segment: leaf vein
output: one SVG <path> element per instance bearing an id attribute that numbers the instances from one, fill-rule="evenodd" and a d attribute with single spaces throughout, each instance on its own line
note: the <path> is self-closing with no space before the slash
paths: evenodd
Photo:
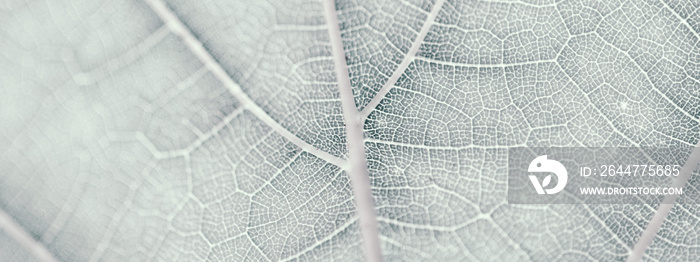
<path id="1" fill-rule="evenodd" d="M 365 257 L 366 261 L 382 261 L 378 227 L 375 205 L 372 193 L 364 144 L 363 119 L 355 104 L 347 63 L 336 9 L 334 0 L 323 1 L 324 14 L 326 18 L 334 63 L 335 74 L 338 81 L 338 86 L 345 126 L 348 154 L 348 164 L 346 171 L 350 179 L 358 216 L 360 232 L 363 242 Z"/>
<path id="2" fill-rule="evenodd" d="M 415 58 L 415 56 L 434 22 L 434 21 L 446 0 L 437 0 L 428 17 L 421 28 L 418 35 L 412 45 L 408 52 L 398 67 L 387 81 L 372 99 L 364 108 L 360 114 L 364 118 L 366 118 L 382 100 Z"/>
<path id="3" fill-rule="evenodd" d="M 241 104 L 241 106 L 249 111 L 260 120 L 287 139 L 304 150 L 328 162 L 343 168 L 346 164 L 346 160 L 319 149 L 303 140 L 285 128 L 268 114 L 249 97 L 212 56 L 199 40 L 194 36 L 190 30 L 162 0 L 147 0 L 148 3 L 152 9 L 164 22 L 171 32 L 181 38 L 184 43 L 190 50 L 211 72 L 232 94 Z"/>
<path id="4" fill-rule="evenodd" d="M 40 242 L 35 239 L 20 225 L 8 214 L 4 210 L 0 209 L 0 231 L 3 231 L 9 235 L 13 239 L 22 246 L 30 253 L 34 255 L 39 261 L 50 262 L 58 261 L 48 249 Z"/>

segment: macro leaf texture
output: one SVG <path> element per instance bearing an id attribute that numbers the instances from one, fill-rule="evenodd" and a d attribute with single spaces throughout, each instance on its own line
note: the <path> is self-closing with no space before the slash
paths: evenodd
<path id="1" fill-rule="evenodd" d="M 0 212 L 16 223 L 0 219 L 0 260 L 121 261 L 348 261 L 369 260 L 362 224 L 368 217 L 357 212 L 370 208 L 383 261 L 620 261 L 628 258 L 660 205 L 509 205 L 506 201 L 508 148 L 517 146 L 602 147 L 629 146 L 694 147 L 700 138 L 700 3 L 692 0 L 499 0 L 354 0 L 330 2 L 333 12 L 325 11 L 323 2 L 300 0 L 222 1 L 182 1 L 9 0 L 0 2 Z M 641 258 L 650 261 L 700 261 L 700 200 L 679 197 Z M 367 172 L 373 205 L 358 202 L 350 170 Z M 346 65 L 354 110 L 344 111 L 336 62 Z M 360 141 L 349 136 L 348 115 L 359 117 L 364 138 Z M 350 166 L 354 159 L 351 144 L 364 146 L 365 166 Z M 697 192 L 700 182 L 696 170 L 684 189 Z M 342 56 L 332 47 L 334 39 L 342 41 Z M 329 34 L 329 26 L 338 26 L 339 34 Z M 29 238 L 14 237 L 22 230 Z"/>

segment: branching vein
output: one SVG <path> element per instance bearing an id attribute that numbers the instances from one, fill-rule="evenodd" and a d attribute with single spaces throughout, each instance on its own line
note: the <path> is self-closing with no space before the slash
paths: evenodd
<path id="1" fill-rule="evenodd" d="M 365 106 L 360 115 L 365 118 L 372 112 L 398 80 L 414 59 L 422 43 L 439 12 L 441 10 L 445 0 L 437 0 L 428 17 L 421 28 L 418 35 L 407 53 L 401 63 L 383 86 L 377 93 L 373 99 Z"/>
<path id="2" fill-rule="evenodd" d="M 363 240 L 366 261 L 382 261 L 377 219 L 370 183 L 364 144 L 363 119 L 355 104 L 346 61 L 335 4 L 334 0 L 325 0 L 323 2 L 332 50 L 335 72 L 338 82 L 340 97 L 345 124 L 348 153 L 348 165 L 346 172 L 350 178 L 359 221 L 360 232 Z"/>
<path id="3" fill-rule="evenodd" d="M 332 155 L 311 145 L 286 129 L 269 115 L 252 100 L 228 74 L 204 47 L 202 43 L 194 36 L 190 30 L 162 0 L 147 0 L 147 2 L 154 11 L 166 25 L 172 33 L 180 37 L 193 54 L 210 70 L 215 77 L 225 85 L 236 99 L 240 102 L 242 107 L 246 109 L 274 130 L 303 150 L 308 152 L 326 161 L 342 168 L 346 165 L 346 160 Z"/>

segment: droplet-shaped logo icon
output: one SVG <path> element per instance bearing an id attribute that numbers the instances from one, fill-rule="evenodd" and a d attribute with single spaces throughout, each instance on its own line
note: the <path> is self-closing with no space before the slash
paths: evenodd
<path id="1" fill-rule="evenodd" d="M 559 192 L 563 190 L 567 182 L 568 177 L 567 172 L 564 166 L 559 162 L 555 160 L 547 159 L 547 155 L 542 155 L 534 159 L 530 164 L 527 171 L 531 173 L 536 172 L 545 172 L 554 173 L 557 177 L 557 185 L 552 188 L 544 189 L 546 187 L 550 184 L 551 180 L 551 175 L 546 176 L 540 184 L 535 175 L 529 175 L 529 177 L 538 194 L 554 194 Z"/>

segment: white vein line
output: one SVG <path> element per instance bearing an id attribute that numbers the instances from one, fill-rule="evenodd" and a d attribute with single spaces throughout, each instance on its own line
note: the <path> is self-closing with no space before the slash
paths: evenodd
<path id="1" fill-rule="evenodd" d="M 696 38 L 696 40 L 700 40 L 700 36 L 696 30 L 687 22 L 687 20 L 682 17 L 672 8 L 671 8 L 665 0 L 661 0 L 663 1 L 660 1 L 664 6 L 666 8 L 677 18 L 680 20 L 681 24 L 683 24 Z"/>
<path id="2" fill-rule="evenodd" d="M 535 65 L 545 63 L 557 63 L 556 59 L 551 59 L 535 61 L 529 61 L 508 63 L 496 64 L 472 64 L 455 62 L 447 61 L 443 61 L 430 58 L 422 57 L 416 57 L 415 60 L 425 61 L 425 62 L 438 64 L 439 65 L 444 65 L 457 67 L 478 68 L 495 68 L 510 67 L 530 65 Z"/>
<path id="3" fill-rule="evenodd" d="M 58 261 L 53 255 L 42 243 L 35 240 L 22 226 L 15 222 L 11 216 L 7 214 L 4 210 L 0 209 L 0 229 L 6 233 L 14 240 L 26 249 L 30 253 L 34 255 L 39 261 L 49 262 Z"/>
<path id="4" fill-rule="evenodd" d="M 395 219 L 391 219 L 383 217 L 379 217 L 380 222 L 394 225 L 414 229 L 419 229 L 435 231 L 449 232 L 453 232 L 475 222 L 479 220 L 491 220 L 490 213 L 481 213 L 472 217 L 465 221 L 453 226 L 444 226 L 427 224 L 423 224 L 411 222 L 402 221 Z"/>
<path id="5" fill-rule="evenodd" d="M 73 212 L 78 205 L 81 197 L 83 197 L 84 191 L 83 187 L 84 187 L 83 183 L 86 181 L 89 174 L 86 172 L 79 172 L 78 176 L 76 180 L 71 187 L 70 192 L 66 201 L 64 205 L 62 205 L 61 209 L 58 214 L 56 214 L 46 230 L 40 240 L 45 243 L 51 243 L 68 221 L 73 214 Z"/>
<path id="6" fill-rule="evenodd" d="M 293 255 L 280 260 L 283 261 L 288 261 L 297 260 L 303 255 L 323 244 L 331 240 L 342 232 L 348 229 L 351 225 L 355 223 L 358 219 L 357 217 L 353 217 L 347 221 L 332 232 L 320 239 L 316 241 L 316 243 L 300 251 Z"/>
<path id="7" fill-rule="evenodd" d="M 630 255 L 627 260 L 628 262 L 637 261 L 641 261 L 646 250 L 650 245 L 655 237 L 661 226 L 669 214 L 679 195 L 673 195 L 666 195 L 657 209 L 653 217 L 647 226 L 639 239 L 635 245 Z M 679 172 L 681 174 L 676 178 L 671 187 L 676 187 L 678 188 L 685 187 L 693 171 L 700 162 L 700 140 Z"/>
<path id="8" fill-rule="evenodd" d="M 301 139 L 286 129 L 269 115 L 261 108 L 246 94 L 242 90 L 239 85 L 234 82 L 228 74 L 204 47 L 202 43 L 195 37 L 189 29 L 166 5 L 162 0 L 147 0 L 147 2 L 153 10 L 169 28 L 171 32 L 181 38 L 184 43 L 197 58 L 211 71 L 214 76 L 226 86 L 235 98 L 240 102 L 242 107 L 246 109 L 274 130 L 303 150 L 308 152 L 326 161 L 342 168 L 346 166 L 347 161 L 317 148 Z"/>
<path id="9" fill-rule="evenodd" d="M 617 51 L 621 53 L 629 59 L 630 59 L 630 63 L 634 64 L 642 73 L 649 84 L 652 90 L 654 91 L 664 99 L 670 104 L 677 110 L 694 121 L 700 123 L 700 120 L 696 117 L 692 115 L 687 111 L 682 108 L 675 102 L 670 98 L 660 89 L 654 83 L 651 79 L 648 72 L 642 69 L 642 68 L 632 56 L 627 52 L 623 50 L 619 47 L 606 40 L 606 39 L 596 31 L 591 32 L 596 34 L 604 43 L 612 47 Z"/>
<path id="10" fill-rule="evenodd" d="M 406 251 L 414 252 L 414 253 L 418 255 L 422 258 L 420 261 L 429 261 L 432 256 L 431 255 L 424 252 L 419 248 L 415 248 L 407 247 L 402 243 L 398 242 L 398 241 L 386 236 L 382 235 L 379 237 L 386 243 L 402 249 Z M 403 253 L 404 255 L 409 256 L 409 254 L 405 253 Z M 416 259 L 412 256 L 411 257 L 412 259 Z M 477 260 L 472 260 L 475 261 L 479 261 Z"/>
<path id="11" fill-rule="evenodd" d="M 369 115 L 383 99 L 396 82 L 412 62 L 423 41 L 439 12 L 441 10 L 445 0 L 437 0 L 426 20 L 420 30 L 418 35 L 401 63 L 383 86 L 372 99 L 364 108 L 360 114 L 364 120 Z"/>
<path id="12" fill-rule="evenodd" d="M 74 79 L 77 79 L 76 83 L 79 85 L 84 85 L 91 84 L 108 76 L 112 73 L 132 63 L 140 58 L 164 39 L 165 39 L 168 34 L 168 30 L 163 25 L 139 44 L 133 47 L 123 54 L 109 60 L 104 64 L 88 72 L 82 72 L 74 75 Z"/>
<path id="13" fill-rule="evenodd" d="M 498 145 L 488 146 L 471 144 L 462 146 L 435 146 L 416 144 L 412 144 L 400 142 L 392 141 L 386 141 L 373 138 L 366 138 L 365 141 L 367 143 L 381 144 L 391 146 L 396 146 L 401 147 L 421 149 L 430 150 L 450 150 L 455 151 L 469 149 L 509 149 L 513 147 L 524 147 L 526 144 L 506 145 Z"/>
<path id="14" fill-rule="evenodd" d="M 345 124 L 348 153 L 348 167 L 346 171 L 350 179 L 358 215 L 360 232 L 363 240 L 365 260 L 374 262 L 382 261 L 381 249 L 379 237 L 378 225 L 367 165 L 367 161 L 364 144 L 363 119 L 355 104 L 347 66 L 345 58 L 345 54 L 334 0 L 324 0 L 323 4 L 334 61 L 335 74 L 337 78 L 341 103 Z"/>
<path id="15" fill-rule="evenodd" d="M 185 150 L 188 153 L 193 151 L 204 143 L 210 140 L 214 136 L 218 135 L 218 133 L 230 124 L 233 120 L 239 116 L 244 113 L 243 108 L 237 108 L 226 116 L 218 123 L 207 132 L 197 138 L 193 143 L 188 146 Z"/>

